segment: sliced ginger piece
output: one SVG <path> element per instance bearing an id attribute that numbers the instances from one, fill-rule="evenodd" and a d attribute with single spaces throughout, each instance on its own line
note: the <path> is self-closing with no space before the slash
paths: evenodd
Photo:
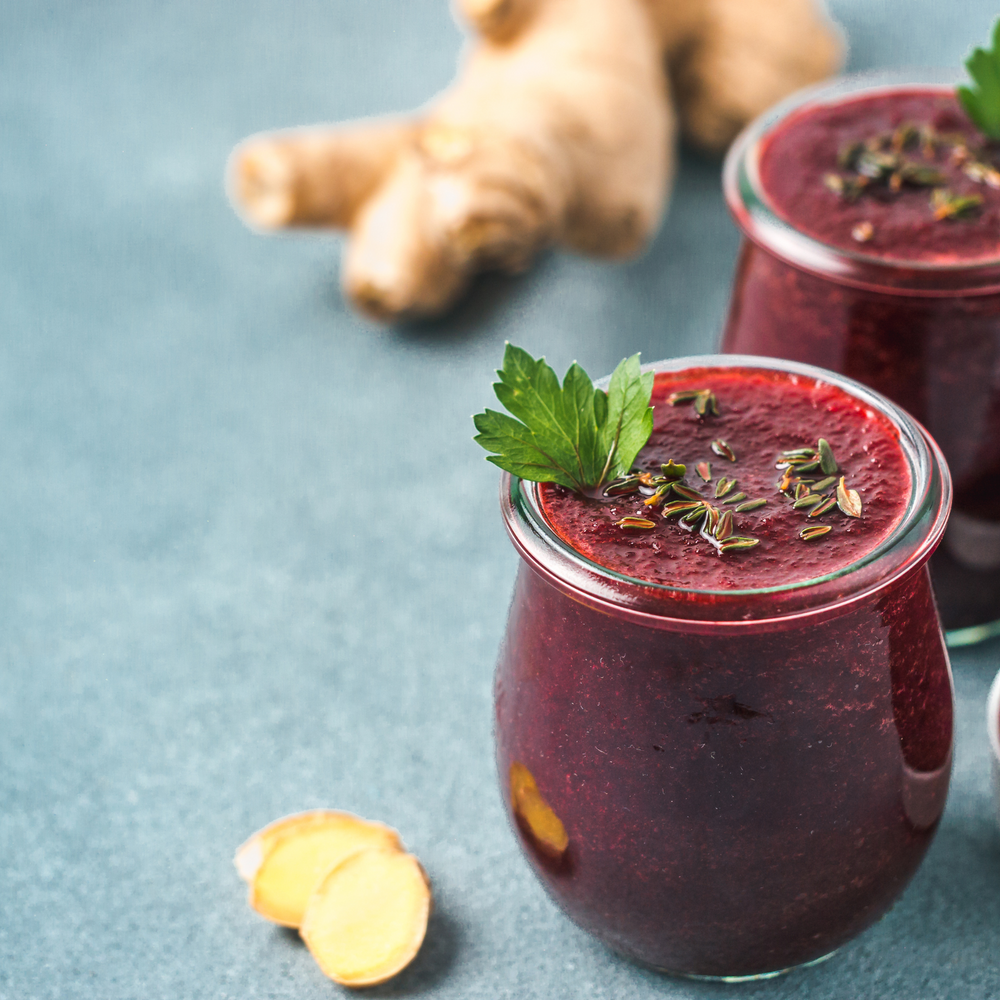
<path id="1" fill-rule="evenodd" d="M 305 829 L 315 825 L 324 825 L 348 814 L 334 810 L 318 809 L 289 815 L 274 821 L 253 834 L 236 852 L 234 863 L 241 878 L 251 885 L 264 858 L 278 840 L 291 831 Z"/>
<path id="2" fill-rule="evenodd" d="M 431 893 L 428 879 L 418 860 L 412 855 L 384 847 L 373 847 L 359 850 L 330 871 L 315 890 L 307 906 L 300 933 L 323 973 L 341 985 L 359 987 L 379 984 L 394 976 L 414 959 L 423 941 L 431 908 Z"/>
<path id="3" fill-rule="evenodd" d="M 288 817 L 266 827 L 252 838 L 238 851 L 235 862 L 240 873 L 250 873 L 250 904 L 260 914 L 273 922 L 291 927 L 300 927 L 311 893 L 329 871 L 361 848 L 380 847 L 397 852 L 403 851 L 397 832 L 382 824 L 366 821 L 348 813 L 325 810 L 318 810 Z"/>
<path id="4" fill-rule="evenodd" d="M 563 823 L 542 795 L 532 774 L 523 764 L 515 761 L 510 766 L 510 790 L 512 809 L 526 827 L 536 845 L 543 853 L 554 860 L 560 860 L 568 847 L 569 838 Z"/>

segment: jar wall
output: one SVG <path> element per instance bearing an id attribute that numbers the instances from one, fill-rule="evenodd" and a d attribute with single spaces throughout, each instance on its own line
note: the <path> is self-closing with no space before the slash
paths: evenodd
<path id="1" fill-rule="evenodd" d="M 751 241 L 743 241 L 722 348 L 725 353 L 753 354 L 805 362 L 838 371 L 867 385 L 901 405 L 929 429 L 949 461 L 955 492 L 953 520 L 944 544 L 931 562 L 945 629 L 963 629 L 1000 619 L 1000 294 L 925 297 L 867 291 L 812 274 L 788 264 Z"/>
<path id="2" fill-rule="evenodd" d="M 822 625 L 795 618 L 787 629 L 714 636 L 656 629 L 596 610 L 568 597 L 522 562 L 496 674 L 497 761 L 506 804 L 512 809 L 508 775 L 514 762 L 529 770 L 568 833 L 569 845 L 558 860 L 534 841 L 529 827 L 510 813 L 526 854 L 551 895 L 578 924 L 628 956 L 671 972 L 715 976 L 760 975 L 820 958 L 878 919 L 903 889 L 930 843 L 945 801 L 951 764 L 952 710 L 950 673 L 925 566 L 913 569 L 887 590 Z"/>

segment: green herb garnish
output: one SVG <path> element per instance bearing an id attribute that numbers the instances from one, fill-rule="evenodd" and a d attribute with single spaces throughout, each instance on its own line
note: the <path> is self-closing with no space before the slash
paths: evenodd
<path id="1" fill-rule="evenodd" d="M 979 208 L 984 202 L 982 195 L 974 194 L 962 196 L 953 194 L 948 188 L 935 188 L 932 192 L 930 202 L 935 219 L 939 220 L 960 218 Z"/>
<path id="2" fill-rule="evenodd" d="M 486 460 L 523 479 L 539 482 L 554 482 L 583 493 L 600 487 L 605 481 L 625 475 L 653 430 L 652 409 L 649 405 L 654 377 L 652 372 L 641 373 L 638 354 L 623 360 L 612 374 L 607 392 L 595 388 L 587 373 L 576 362 L 569 368 L 560 387 L 557 375 L 545 362 L 508 343 L 494 391 L 510 415 L 488 409 L 473 418 L 478 432 L 474 440 L 491 453 Z"/>
<path id="3" fill-rule="evenodd" d="M 985 135 L 992 139 L 1000 139 L 1000 19 L 993 27 L 991 50 L 976 47 L 965 63 L 975 87 L 960 85 L 957 89 L 957 95 L 968 116 Z"/>

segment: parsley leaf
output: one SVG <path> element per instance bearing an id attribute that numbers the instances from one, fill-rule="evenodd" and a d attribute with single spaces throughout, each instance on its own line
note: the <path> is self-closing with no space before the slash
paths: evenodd
<path id="1" fill-rule="evenodd" d="M 488 409 L 473 418 L 478 432 L 474 440 L 491 453 L 486 460 L 521 478 L 538 482 L 554 482 L 583 493 L 628 472 L 636 456 L 651 434 L 653 423 L 650 402 L 654 373 L 641 373 L 638 354 L 622 361 L 612 375 L 607 392 L 595 388 L 587 373 L 575 363 L 569 368 L 560 387 L 557 375 L 543 359 L 533 359 L 527 352 L 508 343 L 493 391 L 510 415 Z"/>
<path id="2" fill-rule="evenodd" d="M 962 85 L 957 88 L 957 95 L 969 117 L 980 130 L 991 139 L 1000 139 L 1000 19 L 993 27 L 992 49 L 976 48 L 964 64 L 978 89 Z"/>

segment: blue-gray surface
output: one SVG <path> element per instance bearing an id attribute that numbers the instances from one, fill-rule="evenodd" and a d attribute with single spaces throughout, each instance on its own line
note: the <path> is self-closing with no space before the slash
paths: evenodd
<path id="1" fill-rule="evenodd" d="M 636 349 L 648 360 L 712 348 L 724 309 L 737 239 L 720 200 L 717 165 L 685 156 L 671 213 L 648 255 L 615 267 L 553 254 L 520 280 L 486 279 L 450 320 L 384 332 L 351 315 L 336 293 L 337 241 L 312 238 L 264 239 L 244 229 L 224 202 L 220 173 L 231 145 L 256 129 L 378 113 L 419 103 L 449 80 L 460 37 L 442 0 L 101 1 L 6 0 L 0 33 L 0 255 L 0 998 L 306 998 L 338 995 L 293 935 L 265 924 L 248 909 L 230 857 L 246 834 L 278 815 L 324 804 L 394 824 L 433 876 L 438 907 L 424 951 L 410 970 L 372 995 L 454 998 L 785 997 L 978 1000 L 1000 996 L 1000 833 L 991 825 L 983 702 L 1000 654 L 997 644 L 954 656 L 960 727 L 954 786 L 941 830 L 922 870 L 890 915 L 828 964 L 772 983 L 725 988 L 665 979 L 614 956 L 563 919 L 528 873 L 501 813 L 491 761 L 491 673 L 516 563 L 497 516 L 496 474 L 470 440 L 470 414 L 490 401 L 489 378 L 507 338 L 563 367 L 575 357 L 596 375 Z M 983 0 L 954 5 L 928 0 L 840 0 L 833 7 L 852 39 L 852 67 L 959 63 L 970 40 L 986 39 L 993 8 Z"/>

